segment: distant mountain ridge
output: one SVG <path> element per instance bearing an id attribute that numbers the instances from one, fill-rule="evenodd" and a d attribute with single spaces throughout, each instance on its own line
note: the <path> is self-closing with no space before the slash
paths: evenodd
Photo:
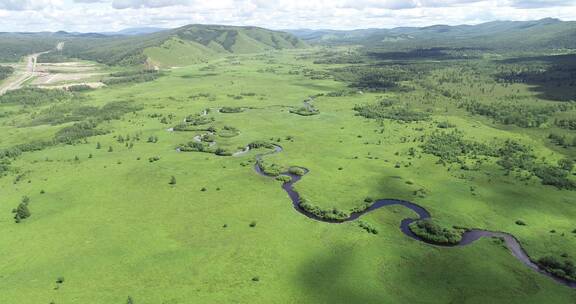
<path id="1" fill-rule="evenodd" d="M 331 30 L 289 30 L 289 32 L 309 43 L 324 44 L 356 44 L 373 47 L 402 48 L 427 47 L 478 47 L 498 49 L 555 48 L 576 48 L 576 21 L 563 21 L 551 18 L 546 18 L 541 20 L 529 21 L 496 21 L 473 25 L 459 25 L 455 26 L 443 25 L 436 25 L 424 27 L 401 27 L 389 29 L 365 29 L 345 31 Z"/>

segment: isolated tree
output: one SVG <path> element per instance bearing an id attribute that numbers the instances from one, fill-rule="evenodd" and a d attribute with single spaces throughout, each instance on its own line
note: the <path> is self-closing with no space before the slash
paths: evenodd
<path id="1" fill-rule="evenodd" d="M 176 178 L 173 176 L 172 175 L 169 183 L 171 185 L 175 185 L 176 183 Z"/>
<path id="2" fill-rule="evenodd" d="M 96 149 L 101 149 L 101 146 L 100 142 L 97 142 L 96 147 Z"/>
<path id="3" fill-rule="evenodd" d="M 134 304 L 134 302 L 132 298 L 133 297 L 128 296 L 127 302 L 125 303 L 130 304 Z"/>
<path id="4" fill-rule="evenodd" d="M 29 201 L 30 201 L 28 197 L 24 196 L 21 202 L 16 209 L 13 210 L 15 222 L 19 223 L 23 220 L 31 216 L 31 213 L 28 207 Z"/>
<path id="5" fill-rule="evenodd" d="M 109 146 L 108 152 L 113 152 L 113 150 L 112 146 Z"/>

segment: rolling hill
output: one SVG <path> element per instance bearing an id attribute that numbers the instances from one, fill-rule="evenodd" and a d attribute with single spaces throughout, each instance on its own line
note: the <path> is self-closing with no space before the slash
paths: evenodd
<path id="1" fill-rule="evenodd" d="M 270 50 L 288 49 L 306 47 L 305 43 L 291 34 L 254 27 L 245 27 L 210 25 L 189 25 L 180 28 L 144 35 L 128 37 L 84 38 L 71 39 L 66 45 L 65 55 L 85 59 L 93 60 L 108 64 L 131 64 L 146 63 L 158 66 L 179 66 L 201 62 L 219 55 L 255 53 Z"/>
<path id="2" fill-rule="evenodd" d="M 0 61 L 16 61 L 23 56 L 32 53 L 53 49 L 58 42 L 65 42 L 64 56 L 96 61 L 102 63 L 112 65 L 124 65 L 147 64 L 158 66 L 180 66 L 202 62 L 214 57 L 222 55 L 255 53 L 270 50 L 288 49 L 305 47 L 306 43 L 291 34 L 257 27 L 245 27 L 214 25 L 189 25 L 171 30 L 142 32 L 126 31 L 134 34 L 123 34 L 109 35 L 94 33 L 45 32 L 41 33 L 0 33 Z"/>

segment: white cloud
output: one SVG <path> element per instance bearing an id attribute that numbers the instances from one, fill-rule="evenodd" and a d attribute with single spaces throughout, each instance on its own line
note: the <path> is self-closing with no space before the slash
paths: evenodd
<path id="1" fill-rule="evenodd" d="M 187 5 L 191 4 L 189 0 L 115 0 L 112 2 L 112 6 L 117 9 L 136 8 L 134 9 L 143 8 L 157 8 L 174 6 L 179 5 Z"/>
<path id="2" fill-rule="evenodd" d="M 27 31 L 62 30 L 88 32 L 113 31 L 128 27 L 150 26 L 173 27 L 194 23 L 201 23 L 262 26 L 274 29 L 299 28 L 326 28 L 345 29 L 375 27 L 422 26 L 437 24 L 472 24 L 495 20 L 526 20 L 553 17 L 568 20 L 576 20 L 576 1 L 557 0 L 304 0 L 131 0 L 0 0 L 0 31 Z"/>
<path id="3" fill-rule="evenodd" d="M 63 1 L 59 0 L 0 0 L 0 9 L 5 10 L 11 10 L 15 11 L 26 10 L 38 10 L 50 7 L 62 5 Z"/>
<path id="4" fill-rule="evenodd" d="M 512 0 L 512 6 L 519 8 L 526 8 L 530 9 L 539 8 L 545 8 L 557 6 L 574 6 L 575 2 L 574 0 Z M 573 12 L 576 14 L 576 11 Z"/>

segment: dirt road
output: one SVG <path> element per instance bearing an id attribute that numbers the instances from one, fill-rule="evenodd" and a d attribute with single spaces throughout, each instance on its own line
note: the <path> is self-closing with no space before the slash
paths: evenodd
<path id="1" fill-rule="evenodd" d="M 16 70 L 13 75 L 0 84 L 0 95 L 2 95 L 8 91 L 17 89 L 21 88 L 24 83 L 38 75 L 36 67 L 37 67 L 37 60 L 40 55 L 51 52 L 50 50 L 45 52 L 38 53 L 32 54 L 27 56 L 25 60 L 25 66 L 20 68 L 16 66 Z M 64 42 L 59 42 L 56 47 L 56 50 L 61 51 L 64 46 Z"/>
<path id="2" fill-rule="evenodd" d="M 17 68 L 13 76 L 5 80 L 0 86 L 0 95 L 2 95 L 8 91 L 13 90 L 19 89 L 25 82 L 36 76 L 37 70 L 36 72 L 37 59 L 39 55 L 49 52 L 43 52 L 30 55 L 26 57 L 26 66 L 22 69 Z"/>

